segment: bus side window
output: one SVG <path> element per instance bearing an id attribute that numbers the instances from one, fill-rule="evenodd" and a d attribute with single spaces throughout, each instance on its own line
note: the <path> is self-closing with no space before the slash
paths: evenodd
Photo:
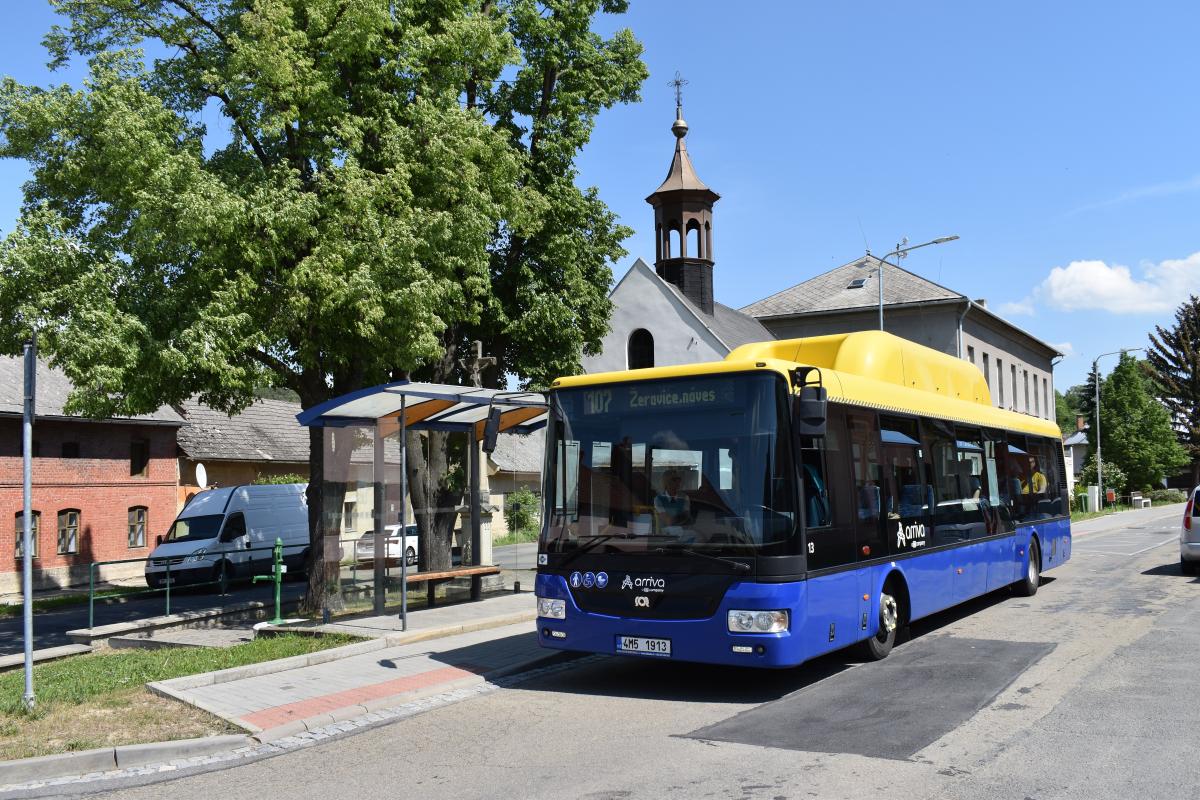
<path id="1" fill-rule="evenodd" d="M 805 552 L 809 569 L 813 570 L 845 565 L 855 561 L 853 514 L 846 485 L 849 469 L 846 459 L 845 444 L 844 411 L 831 404 L 828 411 L 826 436 L 822 439 L 801 439 L 800 466 L 806 527 L 805 538 Z M 813 497 L 819 483 L 823 483 L 824 496 Z"/>
<path id="2" fill-rule="evenodd" d="M 862 412 L 851 412 L 846 415 L 850 458 L 856 509 L 855 520 L 855 545 L 858 558 L 877 558 L 887 554 L 883 532 L 885 513 L 878 422 L 875 414 Z"/>

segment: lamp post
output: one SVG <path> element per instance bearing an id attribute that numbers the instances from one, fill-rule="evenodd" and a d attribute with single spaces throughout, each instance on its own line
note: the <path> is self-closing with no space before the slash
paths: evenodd
<path id="1" fill-rule="evenodd" d="M 884 330 L 883 314 L 884 306 L 883 283 L 883 266 L 888 263 L 886 259 L 895 255 L 898 260 L 906 257 L 909 252 L 928 246 L 941 244 L 959 239 L 958 234 L 941 237 L 917 245 L 908 245 L 907 237 L 903 238 L 901 242 L 897 244 L 895 249 L 882 258 L 878 271 L 878 295 L 879 317 L 879 330 Z M 868 260 L 871 255 L 869 248 L 866 252 Z M 864 264 L 869 263 L 865 260 Z"/>
<path id="2" fill-rule="evenodd" d="M 1125 353 L 1145 350 L 1141 347 L 1134 348 L 1124 348 L 1097 356 L 1093 361 L 1093 374 L 1095 386 L 1094 398 L 1095 406 L 1096 447 L 1097 480 L 1099 489 L 1098 510 L 1103 510 L 1105 496 L 1102 469 L 1101 440 L 1100 405 L 1100 380 L 1098 370 L 1098 363 L 1101 358 L 1116 354 L 1124 355 Z"/>

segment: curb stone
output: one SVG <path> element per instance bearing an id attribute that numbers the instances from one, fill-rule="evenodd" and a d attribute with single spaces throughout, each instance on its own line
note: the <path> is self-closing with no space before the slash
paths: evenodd
<path id="1" fill-rule="evenodd" d="M 360 733 L 467 699 L 607 658 L 599 655 L 563 658 L 563 654 L 553 654 L 551 663 L 524 671 L 518 665 L 508 669 L 507 676 L 484 680 L 476 684 L 411 701 L 395 707 L 377 710 L 349 720 L 295 733 L 267 743 L 257 743 L 253 737 L 233 736 L 248 743 L 227 751 L 210 755 L 101 771 L 93 770 L 91 774 L 27 780 L 11 784 L 4 775 L 0 775 L 0 797 L 25 798 L 56 796 L 69 792 L 92 792 L 133 787 L 246 764 L 312 746 L 321 741 L 338 736 Z M 535 665 L 545 658 L 529 662 Z"/>
<path id="2" fill-rule="evenodd" d="M 250 741 L 246 735 L 222 735 L 202 738 L 110 747 L 10 761 L 0 763 L 0 783 L 7 784 L 44 780 L 77 775 L 105 773 L 116 769 L 131 768 L 166 760 L 197 757 L 234 749 L 244 746 Z"/>

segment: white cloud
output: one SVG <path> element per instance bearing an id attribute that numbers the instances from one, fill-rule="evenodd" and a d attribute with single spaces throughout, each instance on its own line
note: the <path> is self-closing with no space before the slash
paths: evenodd
<path id="1" fill-rule="evenodd" d="M 1200 251 L 1181 259 L 1169 259 L 1158 263 L 1142 262 L 1139 277 L 1127 266 L 1096 260 L 1073 261 L 1064 267 L 1055 267 L 1030 295 L 1018 301 L 1002 304 L 998 311 L 1003 315 L 1033 315 L 1035 303 L 1064 311 L 1098 310 L 1116 314 L 1160 313 L 1173 310 L 1200 287 Z"/>
<path id="2" fill-rule="evenodd" d="M 1052 308 L 1065 311 L 1086 310 L 1101 310 L 1119 314 L 1154 313 L 1172 310 L 1200 286 L 1200 251 L 1182 259 L 1171 259 L 1156 263 L 1142 264 L 1141 277 L 1135 277 L 1129 267 L 1097 260 L 1073 261 L 1065 267 L 1055 267 L 1035 291 L 1036 298 Z"/>
<path id="3" fill-rule="evenodd" d="M 1031 316 L 1035 313 L 1032 295 L 1019 301 L 1002 303 L 997 307 L 997 313 L 1003 316 Z"/>
<path id="4" fill-rule="evenodd" d="M 1061 343 L 1051 343 L 1051 346 L 1060 352 L 1065 357 L 1070 357 L 1076 355 L 1076 352 L 1071 342 L 1063 342 Z"/>

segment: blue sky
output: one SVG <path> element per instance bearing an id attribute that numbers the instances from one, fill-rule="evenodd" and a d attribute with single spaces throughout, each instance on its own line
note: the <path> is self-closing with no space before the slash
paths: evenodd
<path id="1" fill-rule="evenodd" d="M 1008 2 L 674 3 L 634 0 L 629 15 L 600 21 L 601 30 L 628 25 L 644 44 L 650 73 L 642 103 L 606 112 L 580 162 L 580 183 L 599 186 L 603 197 L 636 233 L 628 243 L 630 258 L 615 269 L 619 277 L 637 255 L 653 259 L 652 215 L 643 198 L 660 182 L 670 162 L 674 105 L 668 81 L 678 69 L 690 82 L 684 91 L 689 149 L 701 178 L 723 196 L 714 213 L 715 284 L 718 300 L 739 307 L 861 255 L 866 244 L 879 255 L 907 235 L 913 242 L 953 233 L 962 240 L 913 253 L 904 267 L 977 299 L 1068 354 L 1055 372 L 1059 389 L 1081 381 L 1097 353 L 1143 344 L 1155 324 L 1167 324 L 1188 292 L 1200 291 L 1199 63 L 1194 57 L 1194 31 L 1200 27 L 1200 7 L 1192 3 Z M 0 73 L 43 85 L 78 78 L 78 70 L 48 74 L 39 41 L 54 19 L 47 6 L 32 0 L 9 10 L 0 37 Z M 0 161 L 0 233 L 12 230 L 26 173 L 21 164 Z"/>

